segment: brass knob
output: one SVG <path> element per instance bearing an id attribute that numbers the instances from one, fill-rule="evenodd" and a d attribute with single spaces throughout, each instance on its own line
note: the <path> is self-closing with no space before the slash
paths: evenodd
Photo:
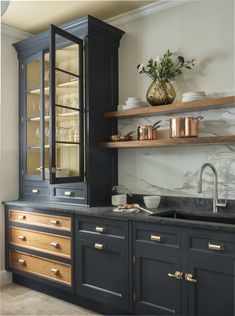
<path id="1" fill-rule="evenodd" d="M 23 241 L 26 241 L 26 236 L 19 235 L 18 238 L 19 239 Z"/>
<path id="2" fill-rule="evenodd" d="M 183 272 L 177 271 L 176 270 L 174 274 L 170 273 L 168 273 L 168 276 L 174 278 L 179 279 L 177 280 L 182 280 L 183 278 Z"/>
<path id="3" fill-rule="evenodd" d="M 27 219 L 26 218 L 26 216 L 24 215 L 18 215 L 18 219 L 21 220 Z"/>
<path id="4" fill-rule="evenodd" d="M 209 242 L 208 244 L 208 248 L 209 250 L 222 251 L 224 250 L 224 245 L 222 244 L 214 244 Z"/>
<path id="5" fill-rule="evenodd" d="M 104 233 L 105 232 L 105 228 L 103 227 L 96 226 L 96 227 L 95 231 L 100 233 Z"/>
<path id="6" fill-rule="evenodd" d="M 94 248 L 100 250 L 101 250 L 105 249 L 105 245 L 104 244 L 96 243 L 95 242 Z"/>
<path id="7" fill-rule="evenodd" d="M 34 194 L 38 194 L 40 190 L 38 189 L 32 189 L 32 193 Z"/>
<path id="8" fill-rule="evenodd" d="M 73 192 L 71 191 L 65 191 L 64 194 L 64 196 L 72 196 L 73 194 Z"/>
<path id="9" fill-rule="evenodd" d="M 160 242 L 164 240 L 164 236 L 162 235 L 154 235 L 152 233 L 150 238 L 153 242 L 154 241 Z"/>
<path id="10" fill-rule="evenodd" d="M 185 276 L 185 280 L 189 282 L 197 283 L 199 281 L 197 279 L 193 278 L 193 275 L 189 273 L 186 273 Z"/>
<path id="11" fill-rule="evenodd" d="M 26 261 L 23 259 L 18 259 L 18 262 L 22 265 L 26 265 Z"/>
<path id="12" fill-rule="evenodd" d="M 50 271 L 54 273 L 55 275 L 59 275 L 60 274 L 60 270 L 55 268 L 51 268 Z"/>
<path id="13" fill-rule="evenodd" d="M 56 248 L 60 248 L 60 244 L 56 242 L 51 242 L 50 245 Z"/>
<path id="14" fill-rule="evenodd" d="M 54 225 L 57 225 L 61 222 L 58 220 L 50 220 L 50 223 Z"/>

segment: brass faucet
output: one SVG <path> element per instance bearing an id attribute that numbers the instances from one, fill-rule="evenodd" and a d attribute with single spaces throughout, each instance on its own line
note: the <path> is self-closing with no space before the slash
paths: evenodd
<path id="1" fill-rule="evenodd" d="M 204 163 L 201 167 L 199 172 L 198 179 L 198 193 L 201 193 L 202 191 L 202 176 L 204 169 L 209 168 L 211 169 L 214 175 L 214 190 L 213 207 L 213 213 L 217 213 L 219 207 L 226 207 L 227 202 L 225 199 L 224 202 L 219 202 L 218 195 L 218 176 L 216 168 L 210 163 Z"/>

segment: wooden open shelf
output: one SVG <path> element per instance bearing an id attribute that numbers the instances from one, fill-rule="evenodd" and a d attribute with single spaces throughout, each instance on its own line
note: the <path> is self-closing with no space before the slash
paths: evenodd
<path id="1" fill-rule="evenodd" d="M 111 112 L 107 112 L 104 114 L 105 118 L 116 118 L 120 119 L 140 117 L 149 116 L 154 116 L 167 114 L 171 114 L 187 112 L 218 109 L 218 108 L 233 107 L 235 104 L 235 96 L 228 96 L 230 97 L 225 97 L 209 99 L 206 99 L 194 101 L 182 103 L 175 103 L 167 105 L 156 106 L 152 106 L 137 108 L 130 109 Z"/>
<path id="2" fill-rule="evenodd" d="M 173 147 L 189 145 L 210 145 L 216 144 L 214 145 L 229 144 L 235 144 L 235 135 L 228 135 L 226 136 L 222 136 L 200 137 L 183 138 L 167 139 L 150 140 L 140 141 L 131 141 L 109 142 L 105 142 L 101 144 L 105 148 L 135 148 L 158 147 Z"/>

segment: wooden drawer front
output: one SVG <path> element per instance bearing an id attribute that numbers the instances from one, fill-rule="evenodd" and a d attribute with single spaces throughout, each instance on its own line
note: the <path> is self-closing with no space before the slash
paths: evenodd
<path id="1" fill-rule="evenodd" d="M 67 264 L 60 263 L 54 260 L 50 260 L 16 251 L 11 251 L 9 261 L 12 268 L 29 273 L 55 281 L 71 286 L 71 265 Z"/>
<path id="2" fill-rule="evenodd" d="M 12 222 L 18 222 L 33 225 L 45 227 L 48 227 L 61 230 L 70 231 L 71 231 L 71 218 L 69 217 L 64 217 L 52 215 L 29 212 L 18 210 L 9 210 L 9 221 Z"/>
<path id="3" fill-rule="evenodd" d="M 49 197 L 50 195 L 50 189 L 48 188 L 39 187 L 35 186 L 36 187 L 28 186 L 30 187 L 25 186 L 24 189 L 24 194 L 26 195 L 38 197 Z"/>
<path id="4" fill-rule="evenodd" d="M 55 188 L 55 197 L 62 198 L 76 199 L 77 200 L 82 202 L 85 201 L 85 192 L 84 190 L 72 189 L 73 188 L 67 189 L 59 188 Z"/>
<path id="5" fill-rule="evenodd" d="M 234 236 L 231 236 L 231 238 L 229 241 L 228 237 L 223 235 L 219 236 L 221 234 L 217 234 L 215 237 L 214 235 L 205 237 L 203 235 L 201 236 L 190 236 L 189 239 L 189 249 L 192 250 L 200 251 L 205 253 L 205 252 L 213 254 L 217 254 L 233 256 L 235 257 L 235 241 L 232 241 L 231 242 L 232 237 L 233 239 L 234 240 Z"/>
<path id="6" fill-rule="evenodd" d="M 109 222 L 104 219 L 89 219 L 85 220 L 79 220 L 78 225 L 79 232 L 84 233 L 95 234 L 104 235 L 108 235 L 114 237 L 125 238 L 126 234 L 125 227 L 121 225 L 118 225 L 118 221 L 113 222 Z"/>
<path id="7" fill-rule="evenodd" d="M 68 258 L 71 258 L 71 238 L 57 235 L 40 232 L 19 228 L 13 227 L 9 227 L 9 239 L 10 243 L 14 245 L 23 247 L 48 253 Z"/>
<path id="8" fill-rule="evenodd" d="M 170 227 L 169 230 L 166 227 L 162 226 L 162 227 L 150 225 L 144 225 L 142 226 L 137 226 L 135 229 L 135 237 L 136 241 L 140 241 L 150 243 L 153 245 L 158 245 L 174 247 L 180 247 L 180 240 L 179 233 L 177 232 L 171 232 Z"/>

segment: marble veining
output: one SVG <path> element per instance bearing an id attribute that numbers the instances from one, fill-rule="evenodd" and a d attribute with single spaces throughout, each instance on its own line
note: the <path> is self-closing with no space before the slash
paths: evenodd
<path id="1" fill-rule="evenodd" d="M 207 169 L 203 176 L 203 190 L 202 194 L 197 194 L 197 182 L 198 170 L 203 163 L 208 162 L 214 164 L 218 172 L 219 180 L 219 198 L 224 198 L 235 199 L 235 145 L 207 145 L 203 146 L 187 146 L 181 147 L 159 148 L 123 149 L 119 150 L 119 184 L 125 186 L 132 192 L 138 194 L 154 194 L 174 196 L 205 197 L 213 197 L 213 175 L 211 171 Z M 222 109 L 175 114 L 171 116 L 203 116 L 203 120 L 200 123 L 200 129 L 199 136 L 235 135 L 235 108 L 225 108 Z M 162 120 L 162 126 L 159 132 L 159 136 L 166 137 L 168 133 L 169 115 L 131 119 L 119 120 L 119 131 L 126 133 L 131 130 L 135 131 L 140 124 L 152 124 L 158 120 Z"/>

